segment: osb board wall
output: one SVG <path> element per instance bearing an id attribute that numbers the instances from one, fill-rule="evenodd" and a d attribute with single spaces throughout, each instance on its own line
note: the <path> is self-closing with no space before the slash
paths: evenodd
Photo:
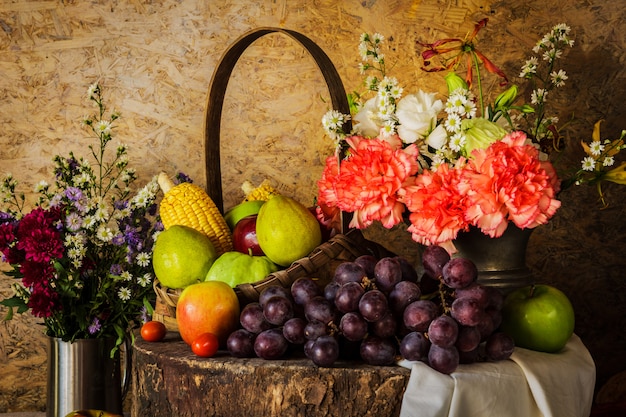
<path id="1" fill-rule="evenodd" d="M 218 0 L 106 1 L 0 1 L 0 123 L 0 172 L 13 172 L 29 190 L 38 180 L 51 178 L 50 159 L 71 149 L 86 156 L 88 139 L 79 122 L 92 109 L 85 97 L 88 86 L 97 81 L 103 86 L 108 106 L 123 113 L 115 135 L 130 147 L 132 164 L 138 168 L 141 184 L 162 169 L 172 174 L 181 170 L 204 186 L 204 117 L 211 76 L 223 51 L 242 33 L 259 26 L 276 26 L 297 30 L 316 41 L 334 61 L 348 91 L 361 89 L 356 46 L 361 32 L 381 32 L 388 40 L 387 62 L 395 66 L 392 72 L 410 92 L 418 88 L 443 91 L 441 75 L 422 73 L 415 51 L 415 40 L 429 41 L 450 36 L 464 36 L 480 18 L 490 17 L 489 26 L 480 33 L 479 48 L 514 78 L 535 42 L 555 23 L 571 24 L 576 42 L 563 64 L 570 77 L 557 101 L 560 118 L 578 117 L 565 131 L 570 144 L 564 160 L 579 164 L 578 140 L 589 138 L 594 121 L 604 117 L 603 133 L 608 139 L 619 135 L 624 123 L 625 5 L 609 0 L 500 1 L 478 0 L 347 0 L 285 0 L 263 1 Z M 221 153 L 225 207 L 241 200 L 240 184 L 247 179 L 257 183 L 268 176 L 282 190 L 309 204 L 324 158 L 333 150 L 321 131 L 320 120 L 328 105 L 328 95 L 322 77 L 303 48 L 281 35 L 268 35 L 244 53 L 231 78 L 224 106 Z M 626 316 L 624 282 L 625 256 L 624 189 L 616 187 L 605 188 L 612 205 L 599 211 L 593 188 L 572 190 L 563 194 L 563 207 L 551 223 L 533 233 L 527 262 L 542 280 L 559 286 L 571 297 L 577 313 L 577 331 L 589 348 L 598 366 L 598 389 L 613 375 L 626 369 L 626 339 L 620 325 Z M 45 406 L 45 339 L 34 319 L 27 315 L 0 324 L 0 411 L 42 410 Z M 403 232 L 377 232 L 371 234 L 399 252 L 417 260 L 418 249 Z M 0 278 L 0 296 L 11 295 L 10 278 Z"/>

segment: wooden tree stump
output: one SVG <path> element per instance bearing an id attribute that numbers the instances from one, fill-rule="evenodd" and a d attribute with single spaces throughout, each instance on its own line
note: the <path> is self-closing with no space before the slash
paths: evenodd
<path id="1" fill-rule="evenodd" d="M 214 358 L 202 358 L 195 356 L 177 334 L 169 332 L 165 341 L 158 343 L 147 343 L 138 337 L 133 349 L 133 394 L 131 415 L 136 417 L 149 415 L 153 417 L 244 416 L 248 417 L 263 416 L 305 416 L 309 417 L 336 416 L 348 417 L 357 416 L 399 416 L 404 391 L 410 375 L 410 370 L 397 366 L 382 367 L 365 365 L 360 362 L 340 361 L 332 368 L 319 368 L 303 356 L 271 361 L 256 358 L 242 359 L 232 357 L 226 352 L 219 352 Z"/>

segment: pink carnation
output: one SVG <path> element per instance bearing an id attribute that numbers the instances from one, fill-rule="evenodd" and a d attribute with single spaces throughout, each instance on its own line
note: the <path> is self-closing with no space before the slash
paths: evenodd
<path id="1" fill-rule="evenodd" d="M 460 184 L 461 192 L 467 195 L 468 205 L 466 220 L 479 227 L 491 237 L 500 237 L 511 220 L 520 228 L 532 228 L 545 223 L 555 214 L 561 203 L 556 199 L 559 183 L 552 165 L 548 162 L 539 161 L 538 149 L 529 144 L 525 144 L 526 136 L 523 132 L 514 132 L 507 135 L 501 140 L 495 142 L 485 149 L 474 149 L 468 167 L 471 169 L 464 170 Z"/>
<path id="2" fill-rule="evenodd" d="M 380 221 L 384 227 L 389 228 L 401 222 L 404 206 L 399 200 L 398 192 L 406 180 L 416 173 L 418 169 L 417 157 L 419 153 L 415 145 L 400 149 L 381 139 L 364 139 L 352 136 L 347 142 L 352 146 L 350 156 L 342 161 L 340 170 L 333 183 L 337 207 L 343 211 L 354 213 L 350 226 L 361 229 L 369 226 L 376 221 Z M 320 190 L 325 203 L 332 203 L 332 194 L 326 190 Z"/>
<path id="3" fill-rule="evenodd" d="M 466 202 L 458 187 L 461 176 L 463 160 L 457 167 L 451 168 L 445 164 L 440 165 L 434 172 L 426 170 L 414 178 L 413 182 L 405 187 L 402 192 L 404 202 L 411 213 L 409 217 L 411 223 L 407 230 L 411 233 L 414 241 L 427 245 L 434 244 L 444 244 L 456 238 L 459 231 L 468 229 L 468 224 L 465 219 Z"/>
<path id="4" fill-rule="evenodd" d="M 327 158 L 321 178 L 317 181 L 318 189 L 317 203 L 321 206 L 332 207 L 337 207 L 337 196 L 335 190 L 335 186 L 339 173 L 338 157 L 334 155 Z"/>

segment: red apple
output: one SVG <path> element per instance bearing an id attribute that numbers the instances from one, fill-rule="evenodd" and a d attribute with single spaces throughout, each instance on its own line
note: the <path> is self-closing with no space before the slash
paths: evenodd
<path id="1" fill-rule="evenodd" d="M 249 255 L 256 256 L 263 256 L 264 253 L 259 244 L 256 232 L 256 225 L 258 214 L 254 214 L 245 217 L 238 221 L 234 228 L 232 237 L 233 239 L 233 250 Z"/>
<path id="2" fill-rule="evenodd" d="M 503 319 L 501 326 L 501 330 L 513 337 L 516 346 L 533 350 L 554 353 L 560 351 L 566 344 L 573 334 L 575 321 L 573 307 L 565 294 L 556 288 L 548 285 L 537 284 L 518 289 L 508 294 L 505 300 L 502 311 Z"/>
<path id="3" fill-rule="evenodd" d="M 237 295 L 229 285 L 220 281 L 206 281 L 187 286 L 182 292 L 178 300 L 176 308 L 176 320 L 179 332 L 183 340 L 189 345 L 202 333 L 212 333 L 218 337 L 221 346 L 225 346 L 226 341 L 231 332 L 237 329 L 239 323 L 240 307 Z"/>

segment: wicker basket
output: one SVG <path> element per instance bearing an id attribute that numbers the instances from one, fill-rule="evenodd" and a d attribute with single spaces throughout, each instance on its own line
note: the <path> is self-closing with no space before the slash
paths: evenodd
<path id="1" fill-rule="evenodd" d="M 205 151 L 207 192 L 223 213 L 223 205 L 220 160 L 220 130 L 222 109 L 229 78 L 240 56 L 254 41 L 265 35 L 272 33 L 285 34 L 298 42 L 311 54 L 322 73 L 329 90 L 333 107 L 346 115 L 350 112 L 346 93 L 338 73 L 328 56 L 312 40 L 297 32 L 280 28 L 258 28 L 243 35 L 231 45 L 222 57 L 213 75 L 208 99 L 205 136 Z M 359 230 L 348 230 L 349 215 L 344 213 L 342 217 L 342 234 L 338 234 L 312 251 L 308 256 L 296 261 L 286 269 L 271 274 L 261 281 L 251 284 L 238 285 L 235 289 L 241 306 L 257 300 L 261 291 L 269 286 L 278 285 L 289 287 L 296 279 L 306 276 L 317 278 L 320 286 L 330 281 L 335 268 L 339 263 L 356 259 L 360 255 L 370 254 L 379 257 L 392 255 L 381 246 L 364 238 Z M 153 318 L 164 323 L 169 330 L 177 330 L 175 315 L 177 302 L 181 291 L 163 287 L 156 279 L 154 284 L 157 300 Z M 352 127 L 348 124 L 344 127 L 348 132 Z"/>
<path id="2" fill-rule="evenodd" d="M 303 277 L 310 277 L 316 279 L 318 285 L 323 286 L 332 280 L 336 266 L 343 262 L 352 261 L 362 255 L 368 254 L 380 258 L 394 255 L 383 247 L 364 238 L 359 230 L 354 229 L 345 234 L 337 234 L 327 242 L 323 243 L 312 251 L 309 255 L 294 262 L 286 269 L 275 272 L 269 275 L 264 279 L 255 283 L 238 285 L 234 290 L 238 297 L 241 306 L 258 300 L 260 293 L 269 286 L 280 285 L 288 288 L 297 279 Z M 176 305 L 182 290 L 169 288 L 161 286 L 159 282 L 154 280 L 154 289 L 157 295 L 157 299 L 153 319 L 164 323 L 169 330 L 177 331 L 176 314 Z"/>

